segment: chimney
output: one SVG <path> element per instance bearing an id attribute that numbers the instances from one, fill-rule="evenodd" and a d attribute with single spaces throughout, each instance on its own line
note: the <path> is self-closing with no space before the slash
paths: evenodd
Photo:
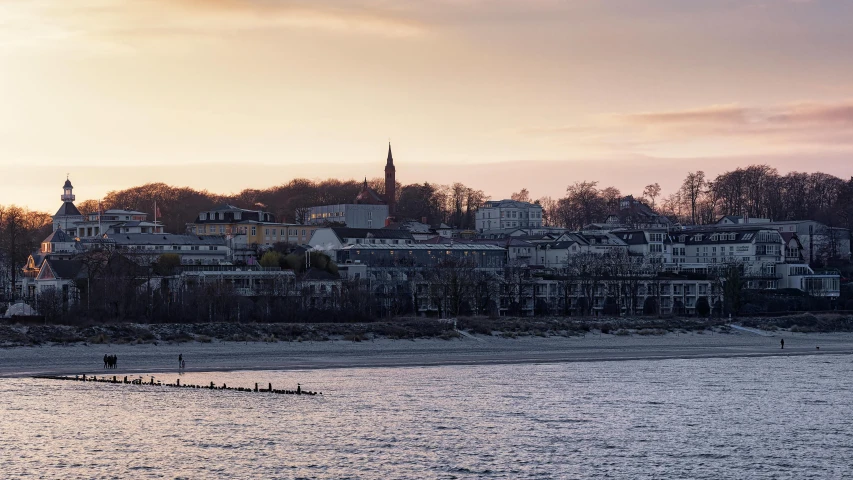
<path id="1" fill-rule="evenodd" d="M 425 216 L 421 218 L 421 223 L 426 224 L 427 224 L 427 216 L 426 218 Z"/>
<path id="2" fill-rule="evenodd" d="M 386 227 L 390 226 L 391 222 L 392 222 L 392 218 L 390 217 L 386 217 L 385 221 L 385 225 L 384 226 Z"/>

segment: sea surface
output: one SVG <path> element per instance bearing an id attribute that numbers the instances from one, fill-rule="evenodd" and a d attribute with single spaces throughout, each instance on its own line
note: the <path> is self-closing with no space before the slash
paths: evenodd
<path id="1" fill-rule="evenodd" d="M 504 479 L 601 478 L 635 479 L 652 478 L 731 479 L 794 478 L 853 478 L 853 358 L 847 355 L 816 356 L 437 367 L 192 373 L 181 375 L 181 382 L 253 387 L 255 382 L 283 389 L 297 387 L 324 392 L 322 396 L 299 396 L 23 379 L 0 379 L 0 478 L 282 478 L 359 479 L 500 478 Z M 176 374 L 155 374 L 156 379 L 172 383 Z"/>

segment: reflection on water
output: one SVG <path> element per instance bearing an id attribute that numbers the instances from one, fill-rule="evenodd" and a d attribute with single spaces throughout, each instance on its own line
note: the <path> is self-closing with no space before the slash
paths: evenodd
<path id="1" fill-rule="evenodd" d="M 325 392 L 316 397 L 0 378 L 0 467 L 3 477 L 66 478 L 578 478 L 829 478 L 850 477 L 853 454 L 853 366 L 848 356 L 824 356 L 615 362 L 267 372 L 194 373 L 181 375 L 181 383 L 210 384 L 250 387 L 272 383 L 274 388 L 303 388 Z M 172 383 L 178 374 L 155 374 L 156 379 Z"/>

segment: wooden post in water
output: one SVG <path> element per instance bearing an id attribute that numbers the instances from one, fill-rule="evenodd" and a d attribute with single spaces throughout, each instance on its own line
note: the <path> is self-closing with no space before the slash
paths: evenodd
<path id="1" fill-rule="evenodd" d="M 254 392 L 258 392 L 258 384 L 257 382 L 255 383 Z"/>
<path id="2" fill-rule="evenodd" d="M 269 390 L 267 391 L 271 392 L 273 391 L 272 388 L 271 383 L 269 383 Z"/>
<path id="3" fill-rule="evenodd" d="M 176 386 L 180 387 L 180 380 L 179 377 L 176 381 Z"/>

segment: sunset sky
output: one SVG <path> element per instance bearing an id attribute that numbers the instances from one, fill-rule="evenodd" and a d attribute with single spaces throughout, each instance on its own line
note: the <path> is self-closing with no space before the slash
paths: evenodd
<path id="1" fill-rule="evenodd" d="M 464 182 L 498 199 L 526 186 L 533 196 L 560 196 L 574 180 L 595 180 L 637 194 L 647 182 L 660 182 L 666 194 L 676 188 L 688 171 L 702 169 L 710 176 L 740 165 L 765 162 L 781 170 L 823 171 L 847 178 L 853 173 L 853 1 L 843 0 L 386 0 L 0 0 L 0 203 L 55 211 L 66 172 L 70 174 L 79 201 L 99 198 L 109 190 L 157 181 L 226 193 L 284 183 L 295 177 L 381 177 L 389 138 L 394 148 L 399 182 Z"/>

